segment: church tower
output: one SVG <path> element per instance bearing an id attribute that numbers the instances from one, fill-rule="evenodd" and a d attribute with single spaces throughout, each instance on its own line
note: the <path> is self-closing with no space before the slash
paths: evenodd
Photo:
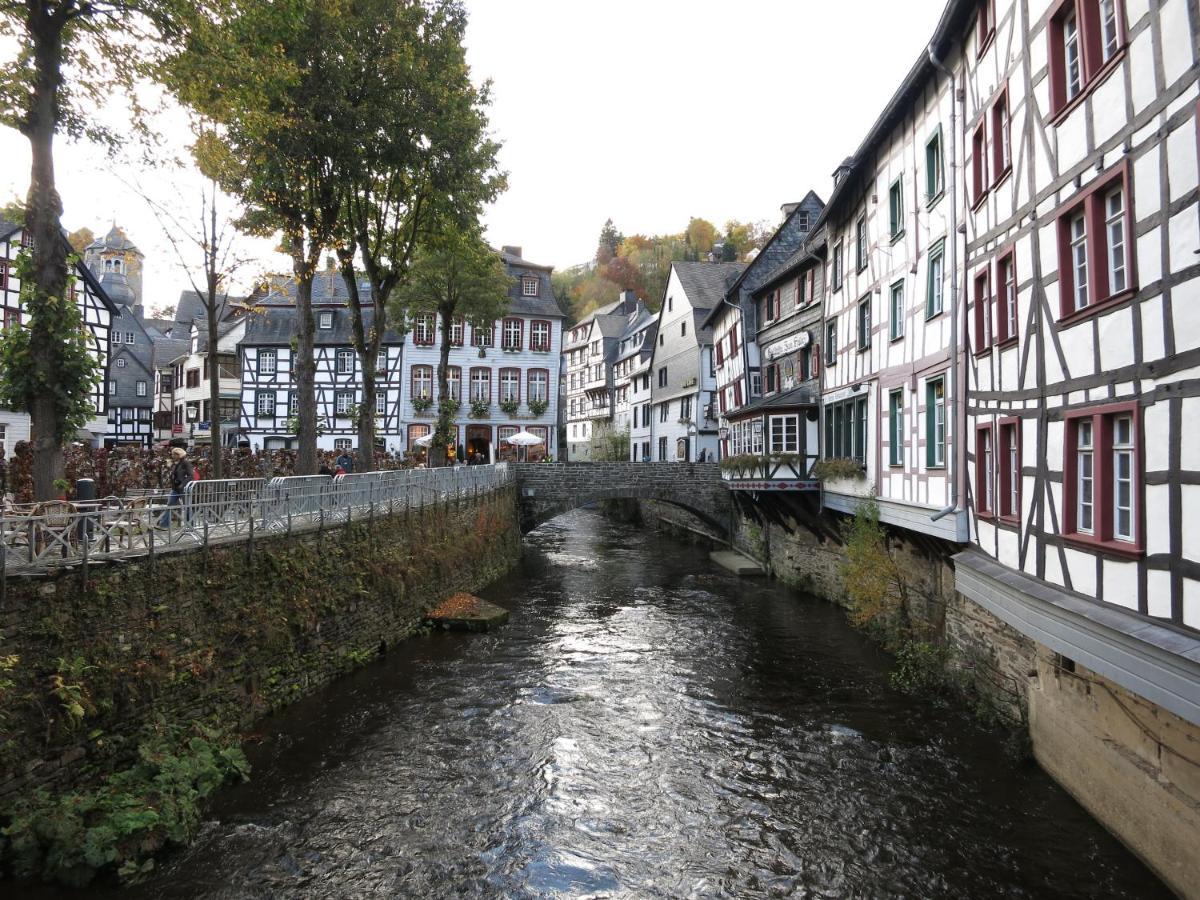
<path id="1" fill-rule="evenodd" d="M 144 255 L 127 237 L 122 229 L 115 224 L 103 238 L 97 238 L 84 249 L 84 262 L 101 283 L 112 300 L 119 305 L 130 307 L 139 320 L 143 315 L 142 274 Z"/>

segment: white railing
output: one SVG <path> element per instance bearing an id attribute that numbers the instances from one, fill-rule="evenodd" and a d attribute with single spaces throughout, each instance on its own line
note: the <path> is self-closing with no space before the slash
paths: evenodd
<path id="1" fill-rule="evenodd" d="M 252 539 L 257 532 L 274 534 L 300 532 L 361 519 L 396 514 L 411 509 L 490 492 L 508 484 L 513 476 L 506 463 L 484 466 L 402 470 L 359 474 L 195 481 L 187 485 L 179 503 L 171 505 L 167 493 L 73 504 L 61 500 L 38 504 L 23 510 L 7 510 L 0 518 L 0 575 L 20 574 L 189 547 Z"/>

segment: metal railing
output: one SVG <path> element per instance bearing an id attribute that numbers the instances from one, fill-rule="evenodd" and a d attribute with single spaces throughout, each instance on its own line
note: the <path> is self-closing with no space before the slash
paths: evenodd
<path id="1" fill-rule="evenodd" d="M 196 481 L 187 485 L 181 499 L 172 506 L 166 493 L 130 498 L 113 498 L 76 504 L 58 500 L 0 514 L 0 575 L 21 574 L 177 549 L 251 539 L 255 533 L 278 534 L 300 532 L 370 517 L 392 515 L 410 509 L 489 492 L 509 484 L 513 476 L 506 462 L 485 466 L 403 470 L 331 476 L 304 476 Z"/>

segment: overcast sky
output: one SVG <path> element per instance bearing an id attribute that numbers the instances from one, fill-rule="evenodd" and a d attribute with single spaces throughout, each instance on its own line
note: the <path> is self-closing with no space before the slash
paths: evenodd
<path id="1" fill-rule="evenodd" d="M 468 55 L 476 80 L 493 79 L 492 130 L 504 144 L 500 162 L 509 175 L 509 189 L 485 215 L 488 237 L 495 244 L 521 245 L 528 259 L 562 268 L 590 259 L 606 217 L 625 234 L 681 232 L 690 216 L 702 216 L 721 226 L 729 219 L 778 221 L 780 204 L 799 199 L 810 189 L 827 198 L 834 166 L 854 150 L 932 34 L 944 0 L 841 0 L 831 3 L 808 0 L 608 0 L 602 3 L 553 0 L 469 0 Z M 189 178 L 108 161 L 95 148 L 58 142 L 57 169 L 66 227 L 105 231 L 115 219 L 146 254 L 145 296 L 146 304 L 173 303 L 187 283 L 154 215 L 120 180 L 136 182 L 163 203 L 178 208 L 196 195 Z M 24 197 L 28 187 L 29 145 L 18 133 L 0 127 L 0 198 Z M 262 243 L 251 246 L 259 271 L 286 266 Z"/>

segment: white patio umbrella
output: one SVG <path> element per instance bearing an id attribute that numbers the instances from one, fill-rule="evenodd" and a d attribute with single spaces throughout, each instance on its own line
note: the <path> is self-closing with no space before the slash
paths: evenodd
<path id="1" fill-rule="evenodd" d="M 416 446 L 428 448 L 432 443 L 434 435 L 431 433 L 418 438 L 414 441 L 414 445 Z"/>
<path id="2" fill-rule="evenodd" d="M 526 448 L 544 443 L 543 439 L 525 430 L 522 430 L 506 438 L 506 442 L 519 448 Z"/>

